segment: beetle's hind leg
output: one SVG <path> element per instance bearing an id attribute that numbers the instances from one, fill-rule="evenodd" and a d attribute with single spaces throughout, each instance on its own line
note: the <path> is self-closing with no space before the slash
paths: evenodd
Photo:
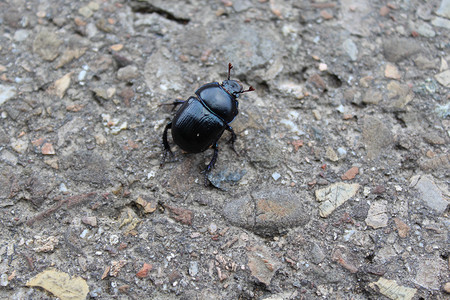
<path id="1" fill-rule="evenodd" d="M 218 154 L 218 146 L 217 142 L 215 142 L 212 147 L 214 151 L 213 156 L 210 162 L 204 172 L 204 185 L 207 186 L 208 186 L 209 181 L 208 180 L 208 176 L 211 171 L 213 168 L 217 160 Z"/>
<path id="2" fill-rule="evenodd" d="M 229 143 L 231 148 L 239 157 L 239 153 L 235 150 L 234 146 L 234 142 L 236 141 L 237 136 L 234 131 L 232 127 L 228 125 L 229 126 L 225 129 L 228 130 L 231 134 L 231 138 L 227 141 L 228 145 Z"/>
<path id="3" fill-rule="evenodd" d="M 166 126 L 163 133 L 162 142 L 163 142 L 164 150 L 162 159 L 160 163 L 160 167 L 163 167 L 168 154 L 173 157 L 174 156 L 172 150 L 171 152 L 170 146 L 167 139 L 167 133 L 169 128 L 170 130 L 172 126 L 172 122 L 169 122 Z"/>

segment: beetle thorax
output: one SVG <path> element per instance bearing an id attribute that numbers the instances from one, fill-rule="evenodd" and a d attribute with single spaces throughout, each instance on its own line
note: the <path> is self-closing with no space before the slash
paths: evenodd
<path id="1" fill-rule="evenodd" d="M 216 82 L 206 84 L 201 87 L 195 92 L 198 97 L 204 104 L 208 109 L 220 118 L 227 123 L 230 123 L 235 117 L 238 113 L 238 103 L 235 96 L 224 89 L 222 85 Z"/>

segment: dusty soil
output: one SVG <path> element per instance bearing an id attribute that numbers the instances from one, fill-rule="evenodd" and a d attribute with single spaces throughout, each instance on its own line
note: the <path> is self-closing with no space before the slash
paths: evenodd
<path id="1" fill-rule="evenodd" d="M 446 299 L 450 290 L 449 260 L 450 72 L 450 1 L 383 1 L 353 0 L 331 1 L 256 0 L 126 1 L 7 0 L 0 2 L 0 297 L 7 299 L 206 299 Z M 165 103 L 190 97 L 203 83 L 226 80 L 228 62 L 233 63 L 232 77 L 257 90 L 239 97 L 240 113 L 232 125 L 237 134 L 236 155 L 226 143 L 230 136 L 226 132 L 219 143 L 219 158 L 205 188 L 202 171 L 212 157 L 212 149 L 199 154 L 185 154 L 170 141 L 176 158 L 160 169 L 162 131 L 174 114 Z M 50 273 L 65 274 L 42 278 Z"/>

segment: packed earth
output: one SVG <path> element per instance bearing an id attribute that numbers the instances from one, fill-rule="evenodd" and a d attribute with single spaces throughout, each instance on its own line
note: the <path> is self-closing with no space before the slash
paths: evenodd
<path id="1" fill-rule="evenodd" d="M 153 0 L 102 0 L 80 1 L 56 0 L 2 0 L 0 8 L 0 299 L 280 299 L 450 299 L 449 187 L 450 161 L 450 0 L 340 0 L 205 0 L 175 1 Z M 239 97 L 239 113 L 231 125 L 237 137 L 233 150 L 227 143 L 231 135 L 227 130 L 220 139 L 217 163 L 204 181 L 204 171 L 213 156 L 212 148 L 200 153 L 185 153 L 167 136 L 174 154 L 161 168 L 163 128 L 175 115 L 171 102 L 187 99 L 205 83 L 226 81 L 229 63 L 233 64 L 230 77 L 256 89 Z"/>

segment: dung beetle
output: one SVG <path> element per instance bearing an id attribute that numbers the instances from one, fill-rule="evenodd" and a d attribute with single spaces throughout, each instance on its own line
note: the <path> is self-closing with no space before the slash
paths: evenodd
<path id="1" fill-rule="evenodd" d="M 173 141 L 183 150 L 190 153 L 197 153 L 202 152 L 212 147 L 214 151 L 213 156 L 205 171 L 205 177 L 204 182 L 206 187 L 208 184 L 208 174 L 215 165 L 218 155 L 218 141 L 226 129 L 232 134 L 229 142 L 235 153 L 234 144 L 237 136 L 229 124 L 234 120 L 238 113 L 238 103 L 237 98 L 244 92 L 255 91 L 251 85 L 246 91 L 240 82 L 235 80 L 230 80 L 230 72 L 233 67 L 231 63 L 228 64 L 228 75 L 227 79 L 221 83 L 215 82 L 207 83 L 195 91 L 195 96 L 191 96 L 187 101 L 177 100 L 173 101 L 174 108 L 178 105 L 182 104 L 172 121 L 168 123 L 165 127 L 162 138 L 164 149 L 163 156 L 160 167 L 164 165 L 167 154 L 173 155 L 167 139 L 167 131 L 171 129 Z"/>

